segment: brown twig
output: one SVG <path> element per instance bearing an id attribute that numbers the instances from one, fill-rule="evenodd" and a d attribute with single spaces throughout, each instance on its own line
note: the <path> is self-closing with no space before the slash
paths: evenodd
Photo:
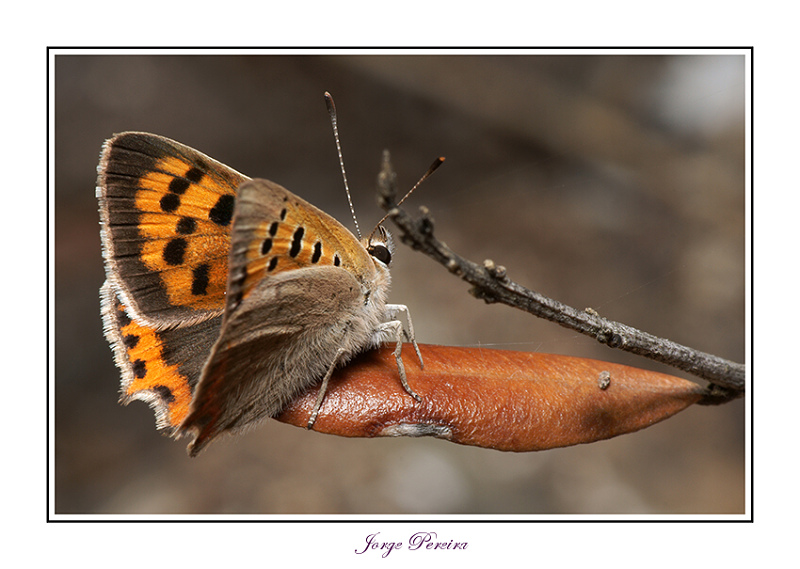
<path id="1" fill-rule="evenodd" d="M 427 208 L 421 207 L 421 216 L 415 219 L 395 205 L 396 185 L 388 151 L 385 151 L 379 181 L 379 203 L 400 230 L 400 238 L 404 243 L 437 261 L 472 286 L 470 294 L 489 303 L 500 302 L 590 336 L 612 348 L 617 348 L 661 362 L 704 379 L 715 385 L 704 403 L 719 403 L 742 396 L 745 388 L 745 366 L 638 330 L 630 326 L 603 318 L 594 309 L 578 310 L 513 282 L 506 276 L 506 269 L 487 259 L 482 266 L 460 256 L 433 236 L 433 221 Z"/>

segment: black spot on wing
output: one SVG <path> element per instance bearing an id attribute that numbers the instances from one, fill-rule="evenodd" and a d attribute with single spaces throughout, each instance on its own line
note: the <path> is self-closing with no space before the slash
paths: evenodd
<path id="1" fill-rule="evenodd" d="M 233 214 L 235 199 L 234 195 L 227 194 L 220 196 L 220 197 L 209 213 L 209 219 L 218 225 L 222 226 L 226 226 L 230 224 Z"/>
<path id="2" fill-rule="evenodd" d="M 203 263 L 194 268 L 192 272 L 192 286 L 191 291 L 193 295 L 202 295 L 206 294 L 209 283 L 209 277 L 210 267 L 208 263 Z"/>
<path id="3" fill-rule="evenodd" d="M 294 233 L 289 253 L 290 256 L 294 258 L 299 254 L 302 248 L 302 241 L 304 233 L 304 228 L 301 226 L 296 229 Z"/>
<path id="4" fill-rule="evenodd" d="M 182 264 L 183 262 L 187 246 L 187 243 L 185 239 L 179 237 L 171 240 L 167 243 L 163 250 L 163 258 L 166 263 L 173 266 Z"/>

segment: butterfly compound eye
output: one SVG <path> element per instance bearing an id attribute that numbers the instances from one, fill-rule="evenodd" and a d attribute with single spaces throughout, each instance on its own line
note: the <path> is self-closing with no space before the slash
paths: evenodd
<path id="1" fill-rule="evenodd" d="M 385 245 L 381 244 L 376 244 L 374 245 L 370 245 L 368 249 L 369 254 L 387 266 L 391 263 L 391 253 L 389 249 Z"/>

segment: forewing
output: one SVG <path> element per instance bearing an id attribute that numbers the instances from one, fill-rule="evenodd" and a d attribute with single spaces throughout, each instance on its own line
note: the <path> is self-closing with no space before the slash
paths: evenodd
<path id="1" fill-rule="evenodd" d="M 261 282 L 286 272 L 308 267 L 330 266 L 344 268 L 353 274 L 361 283 L 370 280 L 375 271 L 372 259 L 354 235 L 332 217 L 279 185 L 268 180 L 254 179 L 243 184 L 239 189 L 235 213 L 232 239 L 227 304 L 232 309 Z"/>
<path id="2" fill-rule="evenodd" d="M 237 188 L 247 177 L 195 150 L 166 138 L 146 133 L 128 132 L 116 135 L 104 144 L 98 171 L 98 194 L 102 226 L 102 237 L 107 276 L 121 296 L 130 315 L 138 321 L 159 329 L 191 324 L 222 314 L 224 307 L 224 294 L 227 282 L 231 224 Z"/>

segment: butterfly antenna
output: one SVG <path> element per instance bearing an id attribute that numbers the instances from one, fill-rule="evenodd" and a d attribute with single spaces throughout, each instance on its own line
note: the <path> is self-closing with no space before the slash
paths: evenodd
<path id="1" fill-rule="evenodd" d="M 346 175 L 341 148 L 338 131 L 336 110 L 332 96 L 326 91 L 324 95 L 328 111 L 330 116 L 335 140 L 342 174 L 348 202 L 355 226 L 358 238 L 361 239 L 361 235 L 360 230 L 352 202 Z"/>
<path id="2" fill-rule="evenodd" d="M 403 197 L 396 205 L 395 207 L 400 206 L 421 184 L 424 181 L 432 175 L 435 170 L 439 168 L 445 160 L 445 157 L 438 157 L 431 165 L 427 171 L 407 193 Z M 371 237 L 382 223 L 389 217 L 388 213 L 377 223 L 370 236 Z"/>

